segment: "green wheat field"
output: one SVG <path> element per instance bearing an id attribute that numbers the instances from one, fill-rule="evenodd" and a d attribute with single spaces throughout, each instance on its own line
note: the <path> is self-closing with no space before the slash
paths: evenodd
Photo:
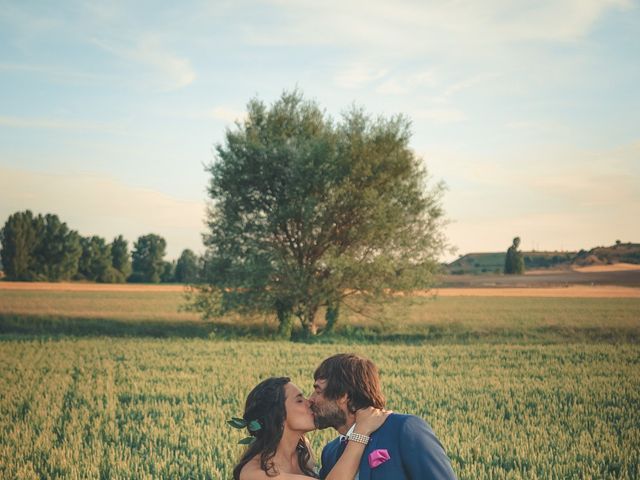
<path id="1" fill-rule="evenodd" d="M 332 341 L 311 343 L 263 341 L 256 338 L 273 328 L 267 320 L 259 320 L 247 331 L 205 324 L 189 313 L 175 313 L 181 298 L 165 296 L 163 302 L 138 293 L 0 292 L 0 479 L 71 478 L 130 479 L 137 478 L 227 479 L 242 447 L 236 444 L 243 434 L 226 426 L 226 418 L 241 413 L 246 394 L 261 379 L 273 375 L 287 375 L 307 393 L 311 390 L 313 369 L 324 357 L 345 350 L 369 356 L 379 367 L 389 407 L 398 412 L 413 413 L 427 419 L 443 444 L 460 479 L 627 479 L 640 478 L 640 299 L 441 298 L 435 301 L 399 301 L 394 310 L 403 317 L 394 322 L 355 321 Z M 316 458 L 333 431 L 310 432 Z M 394 343 L 375 332 L 392 330 Z M 106 324 L 117 333 L 113 337 L 101 326 Z M 253 339 L 237 337 L 248 332 Z"/>

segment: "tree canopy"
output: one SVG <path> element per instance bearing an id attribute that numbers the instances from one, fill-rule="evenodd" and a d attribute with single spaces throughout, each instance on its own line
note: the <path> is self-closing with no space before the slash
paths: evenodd
<path id="1" fill-rule="evenodd" d="M 81 237 L 76 231 L 72 230 L 54 214 L 35 215 L 29 210 L 12 213 L 0 229 L 0 267 L 8 280 L 35 281 L 85 280 L 107 283 L 126 282 L 175 282 L 178 264 L 174 261 L 165 261 L 166 241 L 161 236 L 154 234 L 141 236 L 134 245 L 133 265 L 127 242 L 121 234 L 110 243 L 98 236 Z M 192 251 L 186 249 L 181 256 L 180 269 L 181 281 L 192 282 L 199 269 L 198 259 Z"/>
<path id="2" fill-rule="evenodd" d="M 182 283 L 192 283 L 197 281 L 199 268 L 197 255 L 191 249 L 184 249 L 182 252 L 176 263 L 175 270 L 175 281 Z"/>
<path id="3" fill-rule="evenodd" d="M 120 283 L 125 282 L 131 272 L 131 262 L 128 247 L 128 243 L 121 234 L 112 241 L 111 246 L 112 267 L 116 272 L 114 279 L 115 282 Z"/>
<path id="4" fill-rule="evenodd" d="M 97 236 L 81 238 L 82 253 L 78 266 L 78 278 L 105 283 L 113 283 L 117 276 L 117 272 L 112 266 L 112 258 L 111 245 L 107 244 L 104 238 Z"/>
<path id="5" fill-rule="evenodd" d="M 1 255 L 4 271 L 8 279 L 25 281 L 42 280 L 56 281 L 70 279 L 77 271 L 79 258 L 81 254 L 80 237 L 77 232 L 69 229 L 56 215 L 48 214 L 44 216 L 40 215 L 35 216 L 31 211 L 27 210 L 10 215 L 0 232 L 0 239 L 2 243 Z"/>
<path id="6" fill-rule="evenodd" d="M 291 334 L 291 315 L 298 317 L 305 332 L 316 334 L 318 310 L 324 305 L 334 316 L 347 297 L 357 294 L 380 297 L 392 290 L 406 290 L 428 285 L 444 243 L 442 232 L 441 185 L 428 187 L 425 166 L 409 147 L 410 121 L 403 116 L 371 118 L 361 108 L 353 107 L 336 122 L 322 111 L 316 103 L 305 100 L 298 91 L 284 94 L 270 108 L 258 100 L 249 101 L 246 120 L 226 132 L 224 143 L 217 145 L 215 161 L 207 168 L 211 176 L 208 192 L 212 201 L 205 238 L 205 279 L 208 285 L 202 291 L 204 295 L 214 292 L 220 299 L 219 311 L 264 311 L 277 313 L 283 335 Z"/>
<path id="7" fill-rule="evenodd" d="M 135 282 L 158 283 L 161 281 L 161 277 L 166 274 L 164 258 L 166 254 L 166 240 L 157 234 L 147 234 L 139 237 L 134 244 L 134 249 L 132 253 L 132 265 L 133 271 L 130 280 Z"/>

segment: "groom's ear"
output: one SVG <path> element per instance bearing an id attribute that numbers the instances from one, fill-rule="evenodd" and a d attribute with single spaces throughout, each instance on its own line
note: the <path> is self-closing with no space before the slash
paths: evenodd
<path id="1" fill-rule="evenodd" d="M 336 401 L 340 408 L 344 409 L 348 411 L 349 411 L 350 401 L 348 394 L 345 393 L 345 394 L 338 398 Z"/>

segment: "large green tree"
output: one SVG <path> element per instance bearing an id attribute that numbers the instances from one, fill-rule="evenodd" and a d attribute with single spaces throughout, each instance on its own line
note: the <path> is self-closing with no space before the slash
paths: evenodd
<path id="1" fill-rule="evenodd" d="M 373 118 L 354 106 L 337 122 L 326 115 L 316 103 L 305 100 L 299 92 L 284 93 L 270 108 L 257 99 L 249 102 L 246 120 L 227 132 L 223 143 L 216 147 L 216 160 L 208 167 L 211 177 L 208 192 L 213 203 L 208 216 L 209 229 L 206 236 L 205 277 L 208 286 L 202 288 L 202 295 L 213 295 L 221 300 L 215 307 L 217 314 L 236 309 L 241 312 L 270 311 L 277 315 L 283 336 L 291 334 L 292 316 L 297 317 L 308 334 L 317 333 L 317 315 L 320 307 L 327 307 L 330 321 L 335 325 L 340 305 L 352 294 L 381 298 L 395 290 L 407 290 L 428 285 L 444 243 L 442 232 L 441 186 L 428 187 L 425 167 L 409 146 L 411 122 L 403 116 Z M 199 305 L 214 305 L 201 299 Z"/>
<path id="2" fill-rule="evenodd" d="M 132 253 L 132 262 L 133 272 L 129 281 L 151 283 L 159 283 L 165 270 L 164 256 L 166 255 L 166 240 L 157 234 L 147 234 L 149 235 L 140 236 L 134 244 L 134 249 Z"/>

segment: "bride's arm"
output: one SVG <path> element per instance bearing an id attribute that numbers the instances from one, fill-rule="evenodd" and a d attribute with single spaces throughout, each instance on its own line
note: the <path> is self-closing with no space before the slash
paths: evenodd
<path id="1" fill-rule="evenodd" d="M 336 480 L 353 479 L 358 471 L 362 456 L 366 448 L 366 444 L 350 440 L 343 453 L 337 462 L 325 478 L 325 480 Z M 387 410 L 381 410 L 370 407 L 357 412 L 356 419 L 356 425 L 353 433 L 369 436 L 380 427 L 392 412 Z"/>
<path id="2" fill-rule="evenodd" d="M 353 441 L 349 441 L 341 457 L 324 480 L 336 480 L 353 479 L 359 468 L 361 457 L 367 445 Z M 251 462 L 245 466 L 240 476 L 240 480 L 314 480 L 313 477 L 298 474 L 280 473 L 273 477 L 268 476 L 259 466 L 257 463 Z M 357 425 L 353 432 L 369 436 L 375 430 L 366 429 Z"/>
<path id="3" fill-rule="evenodd" d="M 334 480 L 353 479 L 358 471 L 359 469 L 360 462 L 366 446 L 365 444 L 353 441 L 349 441 L 343 453 L 337 462 L 325 478 L 325 480 Z M 362 433 L 357 427 L 354 433 L 359 433 L 368 436 L 368 433 Z"/>
<path id="4" fill-rule="evenodd" d="M 365 444 L 353 441 L 349 441 L 343 453 L 340 458 L 326 477 L 325 480 L 336 480 L 353 479 L 358 471 L 362 455 L 366 447 Z M 369 436 L 380 427 L 392 412 L 388 410 L 382 410 L 369 407 L 369 408 L 358 411 L 356 415 L 356 426 L 353 433 Z M 285 473 L 281 473 L 274 477 L 269 477 L 259 466 L 258 462 L 249 462 L 242 471 L 240 476 L 240 480 L 271 480 L 275 478 L 278 480 L 313 480 L 313 477 L 302 475 Z"/>

